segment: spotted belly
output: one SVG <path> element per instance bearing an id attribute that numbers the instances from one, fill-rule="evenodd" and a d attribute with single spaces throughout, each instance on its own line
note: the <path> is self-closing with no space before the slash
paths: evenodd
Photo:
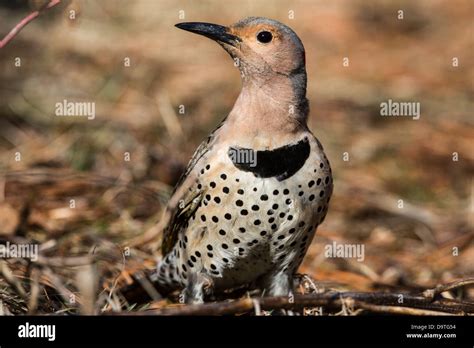
<path id="1" fill-rule="evenodd" d="M 229 288 L 251 283 L 269 272 L 281 271 L 294 273 L 302 261 L 318 225 L 322 222 L 327 212 L 330 196 L 332 192 L 332 180 L 329 164 L 322 151 L 312 151 L 311 155 L 297 172 L 282 181 L 276 177 L 262 178 L 249 171 L 244 171 L 229 164 L 212 167 L 204 164 L 199 181 L 205 190 L 204 197 L 172 251 L 163 259 L 166 263 L 174 266 L 161 269 L 162 276 L 184 287 L 189 279 L 189 273 L 204 273 L 213 279 L 216 290 Z"/>

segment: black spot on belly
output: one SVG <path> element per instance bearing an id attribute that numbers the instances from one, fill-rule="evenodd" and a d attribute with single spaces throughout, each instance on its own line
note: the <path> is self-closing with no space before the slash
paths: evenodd
<path id="1" fill-rule="evenodd" d="M 276 177 L 277 181 L 282 181 L 294 175 L 304 164 L 310 153 L 310 146 L 307 137 L 295 144 L 286 145 L 272 150 L 264 151 L 255 151 L 251 149 L 235 147 L 230 147 L 227 154 L 237 168 L 243 171 L 251 172 L 257 177 L 263 178 Z M 251 157 L 249 154 L 253 154 Z"/>

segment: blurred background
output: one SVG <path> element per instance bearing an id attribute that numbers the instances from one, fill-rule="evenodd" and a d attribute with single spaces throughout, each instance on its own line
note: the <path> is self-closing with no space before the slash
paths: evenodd
<path id="1" fill-rule="evenodd" d="M 24 28 L 0 53 L 0 241 L 39 243 L 45 263 L 72 293 L 79 293 L 74 270 L 50 261 L 95 253 L 99 260 L 93 271 L 101 295 L 109 295 L 117 284 L 130 283 L 133 272 L 153 268 L 159 252 L 139 238 L 155 224 L 174 184 L 201 140 L 227 115 L 240 91 L 240 76 L 227 54 L 212 41 L 175 29 L 174 24 L 184 21 L 202 21 L 228 25 L 248 16 L 266 16 L 291 26 L 305 43 L 310 107 L 309 127 L 324 145 L 335 175 L 335 188 L 326 222 L 321 226 L 300 270 L 316 279 L 320 285 L 358 290 L 415 289 L 474 275 L 473 212 L 474 69 L 473 2 L 469 0 L 405 1 L 198 1 L 62 1 Z M 22 18 L 48 1 L 0 1 L 0 37 L 6 35 Z M 420 102 L 422 117 L 380 117 L 380 103 L 390 100 Z M 95 102 L 96 118 L 55 116 L 55 104 L 64 100 Z M 325 258 L 324 246 L 333 242 L 365 245 L 365 260 Z M 9 260 L 9 267 L 26 281 L 30 278 L 25 261 Z M 43 273 L 39 284 L 54 286 L 54 276 Z M 10 311 L 23 312 L 21 303 L 10 304 Z M 37 310 L 45 312 L 59 310 L 44 305 Z M 124 259 L 123 248 L 131 252 Z"/>

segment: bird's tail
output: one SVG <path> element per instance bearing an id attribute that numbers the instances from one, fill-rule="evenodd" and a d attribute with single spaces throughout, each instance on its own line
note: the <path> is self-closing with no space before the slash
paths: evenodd
<path id="1" fill-rule="evenodd" d="M 157 268 L 152 270 L 138 272 L 132 275 L 134 280 L 132 284 L 127 285 L 119 290 L 130 303 L 145 303 L 151 300 L 159 300 L 176 290 L 182 288 L 175 269 L 175 261 L 172 257 L 159 261 Z"/>
<path id="2" fill-rule="evenodd" d="M 158 262 L 156 273 L 153 274 L 153 282 L 159 289 L 160 293 L 164 293 L 166 294 L 175 290 L 182 286 L 179 275 L 179 271 L 177 267 L 177 256 L 172 252 Z"/>

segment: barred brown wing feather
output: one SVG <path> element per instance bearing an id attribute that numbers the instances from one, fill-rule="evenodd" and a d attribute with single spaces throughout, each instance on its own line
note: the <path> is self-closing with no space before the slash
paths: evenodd
<path id="1" fill-rule="evenodd" d="M 197 179 L 196 167 L 200 160 L 211 150 L 216 139 L 216 133 L 222 126 L 226 119 L 225 117 L 212 133 L 199 146 L 193 155 L 186 168 L 179 180 L 174 189 L 167 208 L 167 212 L 170 216 L 168 225 L 164 228 L 164 234 L 163 238 L 162 251 L 164 255 L 171 251 L 178 239 L 179 233 L 184 228 L 189 220 L 197 209 L 205 192 L 197 189 L 198 184 Z"/>

